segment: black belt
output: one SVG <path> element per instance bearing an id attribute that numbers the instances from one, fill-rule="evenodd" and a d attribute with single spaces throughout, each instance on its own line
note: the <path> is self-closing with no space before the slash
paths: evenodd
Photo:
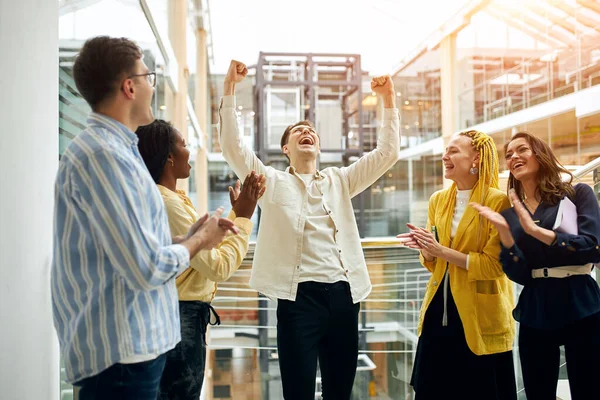
<path id="1" fill-rule="evenodd" d="M 206 334 L 207 326 L 210 325 L 214 326 L 221 324 L 220 318 L 218 314 L 210 303 L 199 301 L 180 301 L 180 307 L 185 308 L 180 311 L 186 314 L 190 318 L 197 318 L 198 326 L 202 333 L 202 334 Z M 214 323 L 212 320 L 214 315 Z"/>
<path id="2" fill-rule="evenodd" d="M 210 303 L 204 303 L 208 308 L 208 312 L 207 325 L 213 325 L 211 326 L 220 325 L 221 322 L 218 314 L 214 308 Z M 211 312 L 215 319 L 215 323 L 211 322 Z"/>

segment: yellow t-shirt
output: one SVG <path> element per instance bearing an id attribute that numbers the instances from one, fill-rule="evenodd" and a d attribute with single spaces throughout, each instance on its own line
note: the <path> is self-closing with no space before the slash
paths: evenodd
<path id="1" fill-rule="evenodd" d="M 252 231 L 253 224 L 248 218 L 236 218 L 233 210 L 228 218 L 232 219 L 239 230 L 239 235 L 228 235 L 225 239 L 217 248 L 210 250 L 201 250 L 190 262 L 190 267 L 175 279 L 179 295 L 179 301 L 190 301 L 197 300 L 209 303 L 214 297 L 217 287 L 217 282 L 227 281 L 237 270 L 248 250 L 249 237 Z M 163 199 L 167 213 L 172 236 L 185 235 L 191 226 L 199 217 L 189 197 L 181 190 L 174 192 L 161 185 L 157 185 Z"/>

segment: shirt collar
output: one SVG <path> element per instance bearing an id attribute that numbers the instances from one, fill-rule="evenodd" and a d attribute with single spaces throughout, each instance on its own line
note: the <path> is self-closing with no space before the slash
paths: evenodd
<path id="1" fill-rule="evenodd" d="M 181 195 L 186 196 L 186 192 L 185 191 L 180 189 L 176 189 L 176 193 L 166 187 L 160 184 L 156 184 L 158 188 L 161 193 L 172 197 L 176 197 L 181 196 Z"/>
<path id="2" fill-rule="evenodd" d="M 296 169 L 292 166 L 290 166 L 286 168 L 286 172 L 287 172 L 293 175 L 297 175 Z M 314 178 L 317 179 L 323 179 L 324 177 L 322 173 L 320 171 L 316 170 L 314 174 Z"/>
<path id="3" fill-rule="evenodd" d="M 187 195 L 185 191 L 180 189 L 176 189 L 176 193 L 160 184 L 157 184 L 160 193 L 164 196 L 170 198 L 176 198 L 182 200 L 186 203 L 189 203 L 193 208 L 193 204 Z"/>
<path id="4" fill-rule="evenodd" d="M 160 193 L 165 195 L 168 196 L 176 197 L 178 193 L 172 191 L 164 186 L 160 184 L 157 184 L 157 188 L 159 189 Z"/>
<path id="5" fill-rule="evenodd" d="M 89 125 L 93 126 L 97 126 L 105 128 L 115 135 L 120 138 L 125 142 L 132 145 L 137 145 L 138 141 L 138 138 L 134 132 L 133 132 L 127 127 L 114 119 L 102 114 L 94 112 L 91 112 L 89 116 L 87 121 Z"/>

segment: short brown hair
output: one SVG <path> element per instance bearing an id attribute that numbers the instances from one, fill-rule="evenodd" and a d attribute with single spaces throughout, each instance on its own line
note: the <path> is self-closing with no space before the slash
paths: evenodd
<path id="1" fill-rule="evenodd" d="M 547 143 L 527 132 L 518 132 L 504 145 L 505 155 L 509 144 L 513 141 L 520 138 L 524 138 L 531 147 L 532 152 L 539 165 L 537 190 L 542 201 L 555 206 L 565 195 L 574 200 L 575 192 L 572 186 L 573 175 L 560 163 Z M 523 200 L 524 194 L 524 190 L 521 184 L 510 172 L 508 182 L 508 190 L 514 189 L 519 198 Z M 562 174 L 569 176 L 568 182 L 563 181 Z"/>
<path id="2" fill-rule="evenodd" d="M 73 68 L 73 74 L 77 89 L 90 106 L 94 110 L 114 93 L 122 79 L 133 73 L 136 61 L 142 58 L 143 54 L 140 48 L 132 41 L 126 38 L 113 38 L 106 36 L 97 36 L 86 41 L 75 60 Z"/>

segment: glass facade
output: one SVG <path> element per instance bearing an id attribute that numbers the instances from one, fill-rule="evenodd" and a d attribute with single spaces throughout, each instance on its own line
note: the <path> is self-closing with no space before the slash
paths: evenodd
<path id="1" fill-rule="evenodd" d="M 394 82 L 397 93 L 397 104 L 401 114 L 403 142 L 403 148 L 411 147 L 435 138 L 441 135 L 441 92 L 440 51 L 436 49 L 423 55 L 407 68 L 394 76 Z"/>
<path id="2" fill-rule="evenodd" d="M 470 24 L 458 33 L 456 38 L 457 50 L 458 121 L 459 129 L 474 127 L 499 118 L 510 116 L 537 106 L 538 110 L 558 104 L 554 100 L 586 91 L 600 83 L 600 20 L 597 13 L 583 7 L 576 7 L 568 1 L 558 8 L 542 2 L 534 6 L 503 5 L 492 1 L 492 5 L 475 14 L 471 19 Z M 582 165 L 600 155 L 594 144 L 600 119 L 597 109 L 587 116 L 580 116 L 576 109 L 579 101 L 572 97 L 572 111 L 556 113 L 552 111 L 511 126 L 510 133 L 525 130 L 546 140 L 557 154 L 562 163 L 569 165 Z M 505 144 L 506 135 L 503 130 L 489 132 L 496 138 L 499 149 Z"/>
<path id="3" fill-rule="evenodd" d="M 547 141 L 563 164 L 570 166 L 582 165 L 600 156 L 599 150 L 595 144 L 600 124 L 600 109 L 590 104 L 597 104 L 597 100 L 584 97 L 595 90 L 600 80 L 600 13 L 575 1 L 553 2 L 492 1 L 484 7 L 475 8 L 462 27 L 446 34 L 455 38 L 452 90 L 456 93 L 452 104 L 445 105 L 456 111 L 453 132 L 468 129 L 480 129 L 493 137 L 499 150 L 501 166 L 504 170 L 503 146 L 514 133 L 525 130 Z M 434 152 L 440 160 L 443 151 L 442 134 L 441 107 L 441 70 L 452 68 L 448 65 L 441 65 L 441 45 L 432 42 L 401 68 L 394 76 L 401 100 L 404 133 L 407 133 L 408 148 L 423 143 L 427 144 L 423 151 L 400 156 L 402 160 L 411 160 L 418 165 L 423 162 L 421 155 Z M 425 192 L 426 197 L 441 187 L 441 184 Z M 413 180 L 418 181 L 419 177 L 414 175 Z"/>
<path id="4" fill-rule="evenodd" d="M 579 13 L 564 20 L 565 27 L 554 30 L 554 27 L 536 28 L 535 24 L 525 28 L 524 23 L 557 18 L 566 18 L 567 14 L 556 15 L 544 8 L 541 14 L 532 13 L 531 9 L 524 7 L 510 16 L 500 7 L 492 7 L 473 15 L 470 25 L 457 34 L 459 102 L 459 124 L 461 129 L 500 117 L 564 96 L 600 83 L 600 48 L 598 44 L 600 20 L 592 28 L 582 24 L 578 19 Z"/>

